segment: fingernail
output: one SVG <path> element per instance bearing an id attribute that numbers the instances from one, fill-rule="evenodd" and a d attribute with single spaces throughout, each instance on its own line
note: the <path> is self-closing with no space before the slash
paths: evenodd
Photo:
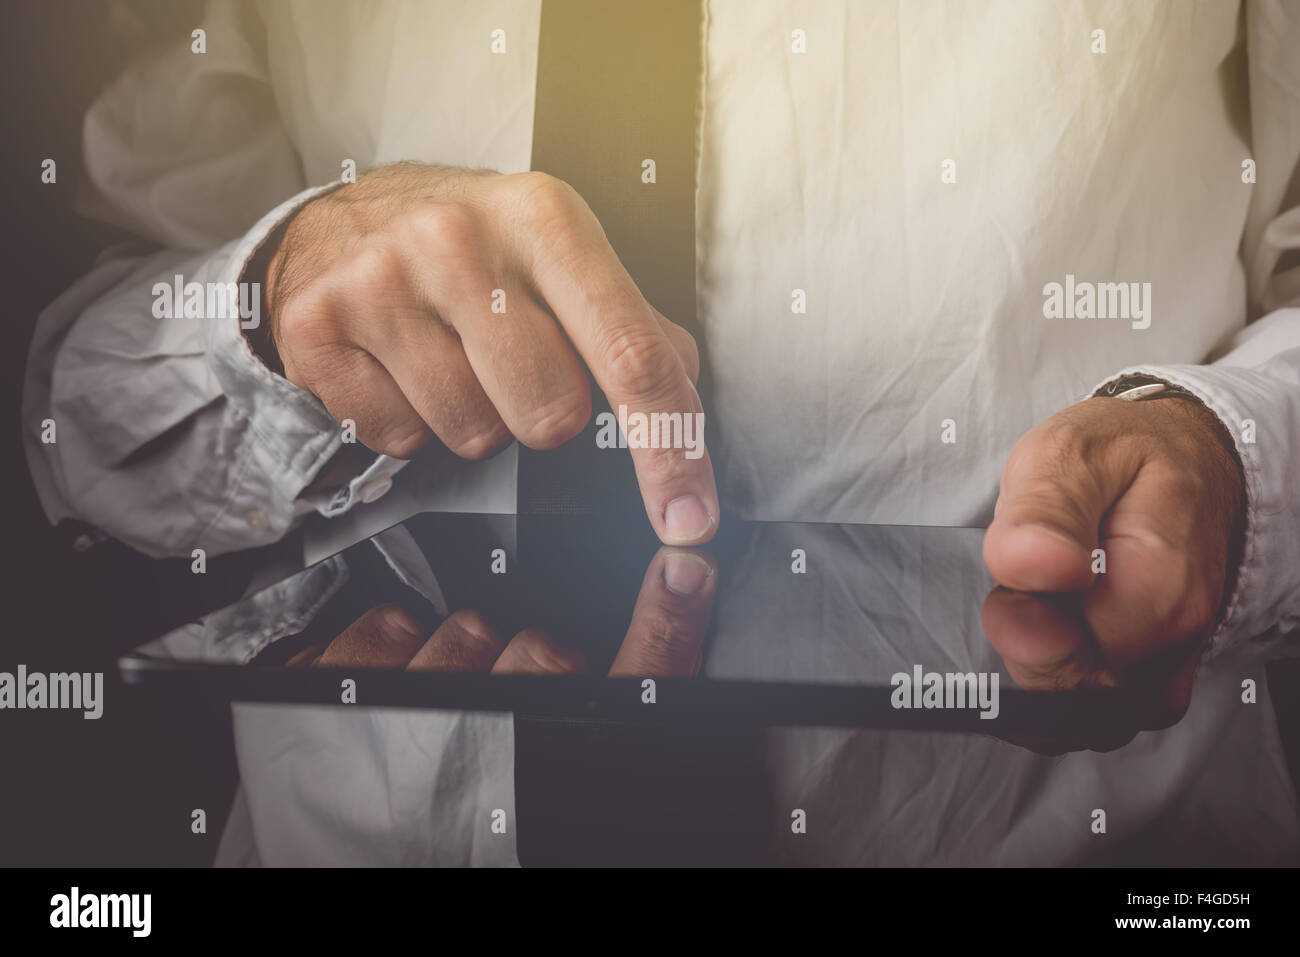
<path id="1" fill-rule="evenodd" d="M 711 515 L 700 500 L 692 494 L 678 498 L 669 503 L 665 511 L 665 526 L 668 537 L 679 542 L 693 542 L 702 537 L 709 529 L 713 522 Z"/>
<path id="2" fill-rule="evenodd" d="M 671 552 L 665 558 L 663 574 L 665 584 L 670 591 L 681 597 L 691 597 L 698 593 L 712 574 L 712 568 L 705 560 L 689 552 Z"/>

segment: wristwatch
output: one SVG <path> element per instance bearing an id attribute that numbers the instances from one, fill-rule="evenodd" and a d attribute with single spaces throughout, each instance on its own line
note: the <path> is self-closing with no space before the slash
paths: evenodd
<path id="1" fill-rule="evenodd" d="M 1177 398 L 1191 401 L 1201 404 L 1199 399 L 1191 392 L 1181 387 L 1152 376 L 1143 374 L 1134 374 L 1121 377 L 1098 390 L 1094 395 L 1117 398 L 1127 401 L 1141 401 L 1160 398 Z"/>

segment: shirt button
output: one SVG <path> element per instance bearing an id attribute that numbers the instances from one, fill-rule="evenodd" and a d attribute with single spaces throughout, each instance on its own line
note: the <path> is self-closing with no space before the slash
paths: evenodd
<path id="1" fill-rule="evenodd" d="M 253 509 L 245 512 L 245 518 L 248 524 L 253 528 L 259 531 L 268 531 L 271 526 L 270 520 L 262 510 L 258 509 Z"/>
<path id="2" fill-rule="evenodd" d="M 391 489 L 393 482 L 390 476 L 370 480 L 362 484 L 358 491 L 359 497 L 363 503 L 372 503 L 384 495 Z"/>

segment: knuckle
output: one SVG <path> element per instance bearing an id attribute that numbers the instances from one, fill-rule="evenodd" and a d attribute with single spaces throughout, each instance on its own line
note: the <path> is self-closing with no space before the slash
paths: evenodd
<path id="1" fill-rule="evenodd" d="M 1044 421 L 1039 438 L 1037 449 L 1040 455 L 1050 455 L 1058 460 L 1071 457 L 1090 448 L 1095 438 L 1095 431 L 1077 416 L 1066 414 L 1061 414 Z"/>
<path id="2" fill-rule="evenodd" d="M 419 206 L 403 217 L 405 229 L 414 237 L 417 243 L 433 249 L 461 252 L 474 248 L 477 242 L 479 233 L 478 217 L 472 208 L 460 202 L 439 202 Z"/>
<path id="3" fill-rule="evenodd" d="M 457 640 L 467 650 L 486 655 L 495 655 L 500 652 L 503 646 L 501 639 L 480 612 L 472 609 L 459 609 L 447 618 L 443 626 L 449 626 L 455 631 Z"/>
<path id="4" fill-rule="evenodd" d="M 546 450 L 554 448 L 573 438 L 583 430 L 591 416 L 591 397 L 584 392 L 569 393 L 534 410 L 520 427 L 518 437 L 527 447 L 538 450 Z"/>
<path id="5" fill-rule="evenodd" d="M 411 299 L 410 274 L 399 242 L 388 236 L 368 237 L 316 279 L 291 305 L 321 317 L 322 323 L 318 331 L 324 336 L 332 335 L 335 343 L 350 344 L 360 337 L 369 324 L 389 321 L 390 314 L 401 315 L 409 309 Z"/>
<path id="6" fill-rule="evenodd" d="M 1113 437 L 1106 429 L 1100 428 L 1092 410 L 1084 408 L 1085 404 L 1071 407 L 1044 420 L 1023 435 L 1009 455 L 1004 475 L 1032 473 L 1058 476 L 1080 474 L 1088 469 L 1091 463 L 1100 462 L 1103 458 L 1100 452 Z"/>
<path id="7" fill-rule="evenodd" d="M 675 661 L 694 654 L 697 642 L 690 626 L 690 622 L 683 616 L 666 607 L 657 606 L 648 612 L 641 626 L 641 632 L 646 642 L 647 649 L 656 660 Z"/>
<path id="8" fill-rule="evenodd" d="M 444 438 L 444 443 L 454 454 L 463 459 L 478 461 L 488 457 L 500 448 L 507 440 L 508 434 L 503 424 L 499 421 L 477 430 L 471 430 L 462 435 L 455 435 Z"/>
<path id="9" fill-rule="evenodd" d="M 693 474 L 694 464 L 680 449 L 662 448 L 657 450 L 649 449 L 637 461 L 637 472 L 642 482 L 643 494 L 648 490 L 654 489 L 654 504 L 658 510 L 664 508 L 674 493 L 670 490 L 677 488 L 681 481 L 689 478 Z"/>
<path id="10" fill-rule="evenodd" d="M 409 459 L 426 444 L 430 437 L 428 429 L 424 426 L 394 425 L 393 426 L 381 427 L 374 439 L 366 444 L 373 450 L 397 459 Z M 365 437 L 361 436 L 364 442 Z"/>
<path id="11" fill-rule="evenodd" d="M 539 171 L 529 171 L 505 177 L 503 181 L 521 212 L 527 218 L 536 218 L 545 221 L 571 214 L 581 199 L 576 190 L 563 180 Z"/>
<path id="12" fill-rule="evenodd" d="M 579 673 L 585 670 L 585 659 L 578 650 L 557 645 L 547 633 L 539 629 L 530 627 L 525 629 L 514 638 L 512 644 L 532 665 L 534 670 L 546 673 Z"/>
<path id="13" fill-rule="evenodd" d="M 605 363 L 617 388 L 623 392 L 635 397 L 648 397 L 665 396 L 672 392 L 672 386 L 681 369 L 674 350 L 664 337 L 651 330 L 622 332 L 614 336 L 604 351 Z"/>
<path id="14" fill-rule="evenodd" d="M 273 328 L 276 340 L 282 352 L 312 353 L 339 345 L 343 335 L 333 297 L 320 289 L 312 288 L 304 290 L 282 306 L 275 317 Z"/>
<path id="15" fill-rule="evenodd" d="M 378 643 L 393 642 L 403 643 L 408 640 L 416 624 L 409 614 L 398 604 L 386 603 L 372 609 L 358 622 L 359 630 L 364 632 L 364 636 Z"/>
<path id="16" fill-rule="evenodd" d="M 334 285 L 340 296 L 345 296 L 354 290 L 375 287 L 386 288 L 395 286 L 403 281 L 405 272 L 403 264 L 394 244 L 378 237 L 371 237 L 358 246 L 350 256 L 342 262 Z"/>
<path id="17" fill-rule="evenodd" d="M 503 202 L 503 208 L 516 226 L 522 245 L 548 249 L 555 260 L 561 263 L 573 263 L 603 239 L 603 235 L 586 203 L 576 190 L 563 180 L 542 173 L 530 172 L 507 178 L 509 189 Z"/>

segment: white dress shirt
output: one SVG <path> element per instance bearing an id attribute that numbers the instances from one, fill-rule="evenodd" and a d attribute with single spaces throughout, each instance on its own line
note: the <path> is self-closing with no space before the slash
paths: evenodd
<path id="1" fill-rule="evenodd" d="M 706 0 L 697 207 L 697 304 L 715 379 L 712 444 L 722 498 L 745 515 L 771 519 L 951 524 L 987 521 L 1005 456 L 1021 432 L 1129 368 L 1184 385 L 1218 415 L 1234 437 L 1246 474 L 1247 542 L 1236 591 L 1214 640 L 1214 655 L 1251 656 L 1300 620 L 1300 501 L 1289 478 L 1300 471 L 1300 308 L 1300 269 L 1287 254 L 1300 246 L 1300 207 L 1291 183 L 1300 162 L 1300 10 L 1277 0 L 1073 4 Z M 97 100 L 86 119 L 87 211 L 130 227 L 159 251 L 106 259 L 43 313 L 32 348 L 22 416 L 29 462 L 47 516 L 80 518 L 152 555 L 225 551 L 273 541 L 312 510 L 336 516 L 376 493 L 402 464 L 383 456 L 336 490 L 305 492 L 339 446 L 340 431 L 318 400 L 264 368 L 234 322 L 153 318 L 151 289 L 156 280 L 235 281 L 268 233 L 353 161 L 359 170 L 403 159 L 516 171 L 529 168 L 539 2 L 209 2 L 205 54 L 181 44 L 132 65 Z M 1068 279 L 1097 283 L 1151 283 L 1149 320 L 1045 318 L 1045 286 Z M 446 733 L 467 747 L 510 746 L 506 719 L 451 716 Z M 249 814 L 272 813 L 274 794 L 259 802 L 245 752 L 251 709 L 236 720 Z M 461 756 L 433 776 L 480 795 L 479 765 Z M 501 859 L 470 841 L 428 860 Z M 1183 750 L 1183 777 L 1166 774 L 1168 797 L 1206 755 Z M 44 418 L 58 422 L 58 444 L 39 442 Z M 879 735 L 832 735 L 848 751 Z M 1074 850 L 1039 846 L 1042 860 L 1069 860 Z M 244 28 L 249 17 L 262 20 L 264 48 Z M 507 52 L 491 53 L 492 30 L 506 31 Z M 1257 736 L 1275 760 L 1276 730 Z M 291 841 L 263 861 L 292 860 Z M 358 860 L 365 841 L 339 838 Z M 1272 729 L 1264 703 L 1250 720 Z"/>

